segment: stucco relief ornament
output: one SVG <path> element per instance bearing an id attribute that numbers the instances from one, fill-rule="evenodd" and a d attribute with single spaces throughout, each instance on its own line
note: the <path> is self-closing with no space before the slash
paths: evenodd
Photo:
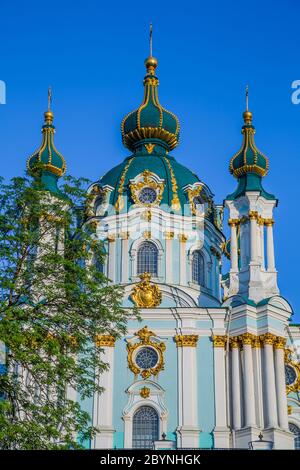
<path id="1" fill-rule="evenodd" d="M 141 280 L 133 289 L 131 294 L 131 298 L 137 307 L 142 308 L 151 308 L 156 307 L 161 304 L 162 295 L 160 290 L 157 285 L 150 283 L 151 275 L 146 272 L 140 275 Z"/>

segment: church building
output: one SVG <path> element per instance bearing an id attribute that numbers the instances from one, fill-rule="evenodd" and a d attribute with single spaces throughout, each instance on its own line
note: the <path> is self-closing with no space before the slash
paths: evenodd
<path id="1" fill-rule="evenodd" d="M 127 308 L 138 307 L 141 319 L 130 319 L 126 336 L 117 340 L 108 334 L 98 337 L 98 346 L 110 368 L 101 375 L 101 384 L 106 391 L 81 404 L 89 412 L 98 431 L 95 437 L 87 446 L 92 449 L 168 448 L 173 449 L 187 448 L 202 449 L 247 448 L 257 441 L 264 442 L 274 449 L 300 449 L 300 374 L 299 355 L 300 327 L 292 323 L 292 306 L 280 295 L 273 234 L 277 197 L 264 189 L 264 180 L 269 168 L 269 160 L 256 146 L 252 114 L 247 105 L 243 117 L 241 146 L 229 163 L 234 191 L 217 204 L 214 200 L 214 194 L 204 181 L 175 158 L 176 148 L 179 143 L 180 125 L 178 118 L 160 104 L 158 96 L 157 60 L 151 55 L 145 61 L 144 95 L 140 105 L 124 117 L 121 126 L 122 140 L 129 154 L 88 189 L 93 198 L 88 220 L 96 224 L 98 237 L 104 241 L 107 256 L 102 269 L 111 282 L 124 287 L 123 306 Z M 65 170 L 65 161 L 53 144 L 53 113 L 45 112 L 44 139 L 38 158 L 43 162 L 43 148 L 47 150 L 46 187 L 52 191 Z M 223 230 L 225 223 L 230 225 L 230 238 L 226 239 Z M 28 160 L 29 169 L 34 163 L 35 155 Z"/>

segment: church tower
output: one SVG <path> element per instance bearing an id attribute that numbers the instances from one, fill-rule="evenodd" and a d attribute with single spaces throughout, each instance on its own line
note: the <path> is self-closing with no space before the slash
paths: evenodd
<path id="1" fill-rule="evenodd" d="M 274 448 L 293 448 L 293 437 L 289 430 L 284 358 L 288 334 L 288 326 L 292 313 L 290 305 L 279 293 L 275 263 L 273 232 L 273 210 L 277 205 L 277 199 L 263 188 L 262 182 L 268 171 L 269 163 L 267 158 L 256 146 L 254 139 L 255 129 L 252 123 L 252 114 L 248 109 L 248 89 L 246 93 L 247 101 L 246 110 L 243 114 L 244 124 L 242 128 L 243 140 L 241 148 L 230 160 L 230 172 L 238 179 L 238 186 L 235 192 L 226 198 L 225 206 L 229 211 L 229 224 L 231 231 L 231 237 L 228 243 L 231 265 L 229 275 L 224 284 L 225 300 L 223 305 L 229 307 L 228 330 L 231 351 L 228 359 L 231 390 L 229 401 L 231 409 L 230 420 L 236 447 L 246 447 L 248 442 L 254 442 L 261 430 L 265 439 L 269 440 Z"/>

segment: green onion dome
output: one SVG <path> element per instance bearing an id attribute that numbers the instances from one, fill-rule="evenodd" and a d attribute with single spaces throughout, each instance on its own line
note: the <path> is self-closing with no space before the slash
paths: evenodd
<path id="1" fill-rule="evenodd" d="M 49 108 L 44 114 L 45 122 L 42 128 L 42 134 L 43 136 L 41 145 L 27 160 L 27 171 L 34 176 L 40 176 L 46 190 L 57 192 L 58 191 L 57 184 L 57 180 L 66 172 L 66 163 L 64 158 L 56 148 L 54 142 L 54 137 L 55 129 L 53 122 L 54 115 Z"/>
<path id="2" fill-rule="evenodd" d="M 275 196 L 265 191 L 262 185 L 262 178 L 267 175 L 269 168 L 269 162 L 267 157 L 262 152 L 257 149 L 254 139 L 255 129 L 252 123 L 252 114 L 248 109 L 248 89 L 246 92 L 246 110 L 243 114 L 245 124 L 242 128 L 243 142 L 240 149 L 231 159 L 229 167 L 230 171 L 238 180 L 238 187 L 234 192 L 225 198 L 229 200 L 234 200 L 248 192 L 254 191 L 258 192 L 267 199 L 274 200 Z"/>
<path id="3" fill-rule="evenodd" d="M 150 149 L 157 145 L 162 147 L 169 151 L 173 149 L 178 145 L 179 139 L 179 119 L 172 113 L 163 108 L 159 102 L 158 95 L 158 79 L 155 75 L 155 71 L 158 62 L 154 57 L 150 56 L 145 60 L 145 64 L 147 71 L 144 81 L 144 96 L 142 104 L 136 110 L 131 112 L 123 119 L 121 127 L 122 135 L 122 139 L 125 146 L 132 151 L 134 151 L 144 145 Z"/>
<path id="4" fill-rule="evenodd" d="M 241 148 L 232 158 L 230 162 L 230 172 L 237 178 L 238 178 L 249 173 L 253 173 L 263 177 L 268 173 L 268 166 L 269 168 L 268 158 L 261 152 L 257 148 L 254 141 L 255 128 L 252 124 L 252 113 L 247 110 L 243 114 L 245 125 L 242 127 L 243 141 Z"/>

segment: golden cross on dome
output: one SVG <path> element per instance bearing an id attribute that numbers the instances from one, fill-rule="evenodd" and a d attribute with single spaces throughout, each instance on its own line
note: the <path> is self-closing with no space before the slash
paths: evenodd
<path id="1" fill-rule="evenodd" d="M 250 110 L 248 108 L 248 85 L 246 85 L 245 95 L 246 97 L 246 111 Z"/>
<path id="2" fill-rule="evenodd" d="M 48 111 L 52 110 L 51 109 L 52 97 L 52 90 L 50 86 L 48 88 Z"/>
<path id="3" fill-rule="evenodd" d="M 150 53 L 150 57 L 152 57 L 152 21 L 150 24 L 150 30 L 149 39 Z"/>

